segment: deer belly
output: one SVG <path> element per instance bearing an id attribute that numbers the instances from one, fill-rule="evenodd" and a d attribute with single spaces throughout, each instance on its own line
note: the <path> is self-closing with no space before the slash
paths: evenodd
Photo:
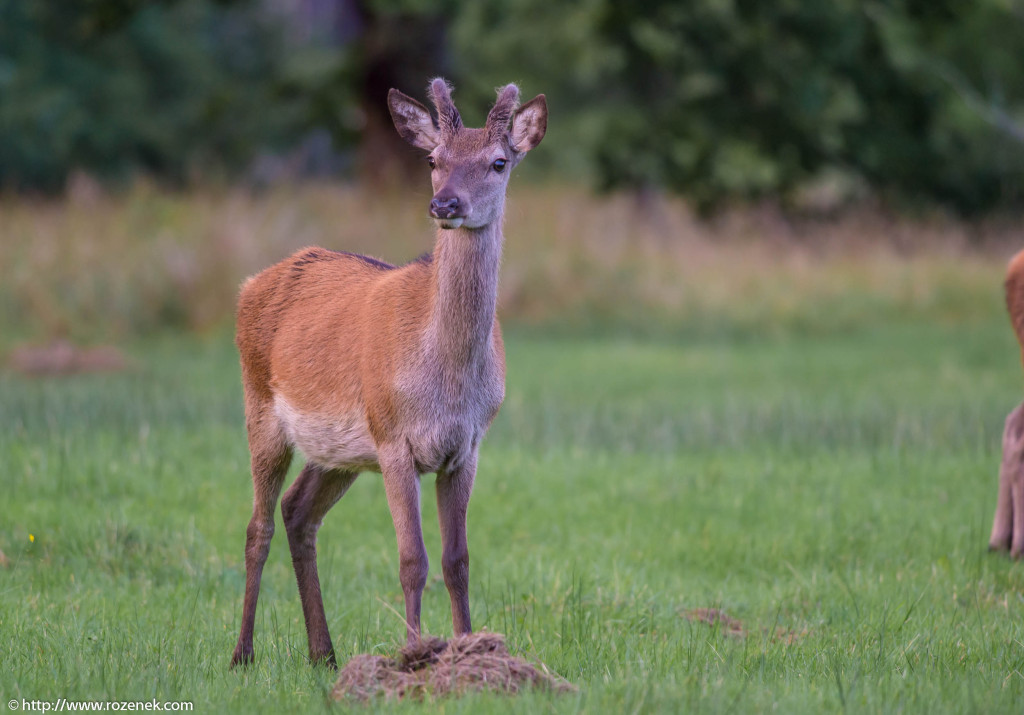
<path id="1" fill-rule="evenodd" d="M 313 414 L 298 411 L 279 394 L 275 399 L 275 412 L 289 442 L 303 453 L 308 460 L 329 468 L 355 470 L 379 470 L 377 451 L 369 430 L 365 415 L 358 411 L 339 414 Z"/>

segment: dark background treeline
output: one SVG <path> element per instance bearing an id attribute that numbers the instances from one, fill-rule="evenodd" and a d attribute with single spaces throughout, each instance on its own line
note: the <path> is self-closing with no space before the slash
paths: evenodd
<path id="1" fill-rule="evenodd" d="M 77 170 L 116 185 L 143 174 L 177 186 L 215 179 L 259 184 L 312 176 L 348 176 L 387 181 L 403 176 L 408 163 L 420 160 L 394 137 L 383 98 L 391 85 L 422 98 L 427 78 L 440 73 L 453 80 L 468 123 L 479 123 L 497 85 L 518 80 L 528 95 L 547 93 L 551 110 L 550 150 L 533 159 L 528 171 L 583 181 L 599 189 L 667 190 L 684 194 L 699 207 L 766 196 L 793 203 L 808 186 L 826 186 L 841 199 L 872 195 L 900 206 L 944 205 L 966 214 L 1024 206 L 1024 5 L 1012 0 L 779 1 L 729 0 L 584 0 L 572 4 L 538 0 L 480 0 L 470 3 L 411 0 L 161 0 L 0 0 L 0 187 L 7 191 L 60 192 Z"/>

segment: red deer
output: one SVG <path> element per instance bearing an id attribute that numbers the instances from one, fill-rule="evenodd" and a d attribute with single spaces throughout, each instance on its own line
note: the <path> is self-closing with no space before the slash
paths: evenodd
<path id="1" fill-rule="evenodd" d="M 504 203 L 510 171 L 544 138 L 548 113 L 544 94 L 518 107 L 519 88 L 512 84 L 502 87 L 482 129 L 464 128 L 447 83 L 438 77 L 428 89 L 437 111 L 436 122 L 422 104 L 392 88 L 388 104 L 399 135 L 428 154 L 434 195 L 428 209 L 438 228 L 433 253 L 399 268 L 364 256 L 315 248 L 302 250 L 244 282 L 239 298 L 236 341 L 240 353 L 255 505 L 246 533 L 246 582 L 241 628 L 231 665 L 252 662 L 254 620 L 262 571 L 274 530 L 273 513 L 294 449 L 300 450 L 308 461 L 283 497 L 281 507 L 307 630 L 310 660 L 336 663 L 325 615 L 316 564 L 316 535 L 326 512 L 340 499 L 361 471 L 381 472 L 397 539 L 408 643 L 419 639 L 421 600 L 429 563 L 421 531 L 420 474 L 435 472 L 442 550 L 442 573 L 449 593 L 455 634 L 470 633 L 466 512 L 476 473 L 479 444 L 504 399 L 504 351 L 496 310 Z"/>
<path id="2" fill-rule="evenodd" d="M 1020 558 L 1024 553 L 1024 402 L 1011 412 L 1006 419 L 1003 440 L 1003 452 L 999 478 L 998 498 L 990 540 L 990 550 L 1009 550 L 1013 558 Z M 1012 325 L 1022 350 L 1022 361 L 1024 361 L 1024 250 L 1013 257 L 1009 265 L 1005 282 L 1006 301 Z"/>

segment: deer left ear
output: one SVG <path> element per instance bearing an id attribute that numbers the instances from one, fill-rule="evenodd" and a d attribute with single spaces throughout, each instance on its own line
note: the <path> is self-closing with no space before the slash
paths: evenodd
<path id="1" fill-rule="evenodd" d="M 541 94 L 520 107 L 513 116 L 510 135 L 512 145 L 517 152 L 526 152 L 536 147 L 545 135 L 548 115 L 545 95 Z"/>

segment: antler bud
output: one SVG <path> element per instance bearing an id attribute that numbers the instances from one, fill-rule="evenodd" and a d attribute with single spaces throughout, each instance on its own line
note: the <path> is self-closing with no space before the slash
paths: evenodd
<path id="1" fill-rule="evenodd" d="M 451 98 L 452 87 L 441 76 L 432 80 L 428 90 L 438 114 L 439 127 L 445 137 L 451 137 L 463 126 L 460 115 Z"/>
<path id="2" fill-rule="evenodd" d="M 518 105 L 519 89 L 515 84 L 509 84 L 498 90 L 498 99 L 488 115 L 485 127 L 491 140 L 495 140 L 508 131 L 513 114 Z"/>

